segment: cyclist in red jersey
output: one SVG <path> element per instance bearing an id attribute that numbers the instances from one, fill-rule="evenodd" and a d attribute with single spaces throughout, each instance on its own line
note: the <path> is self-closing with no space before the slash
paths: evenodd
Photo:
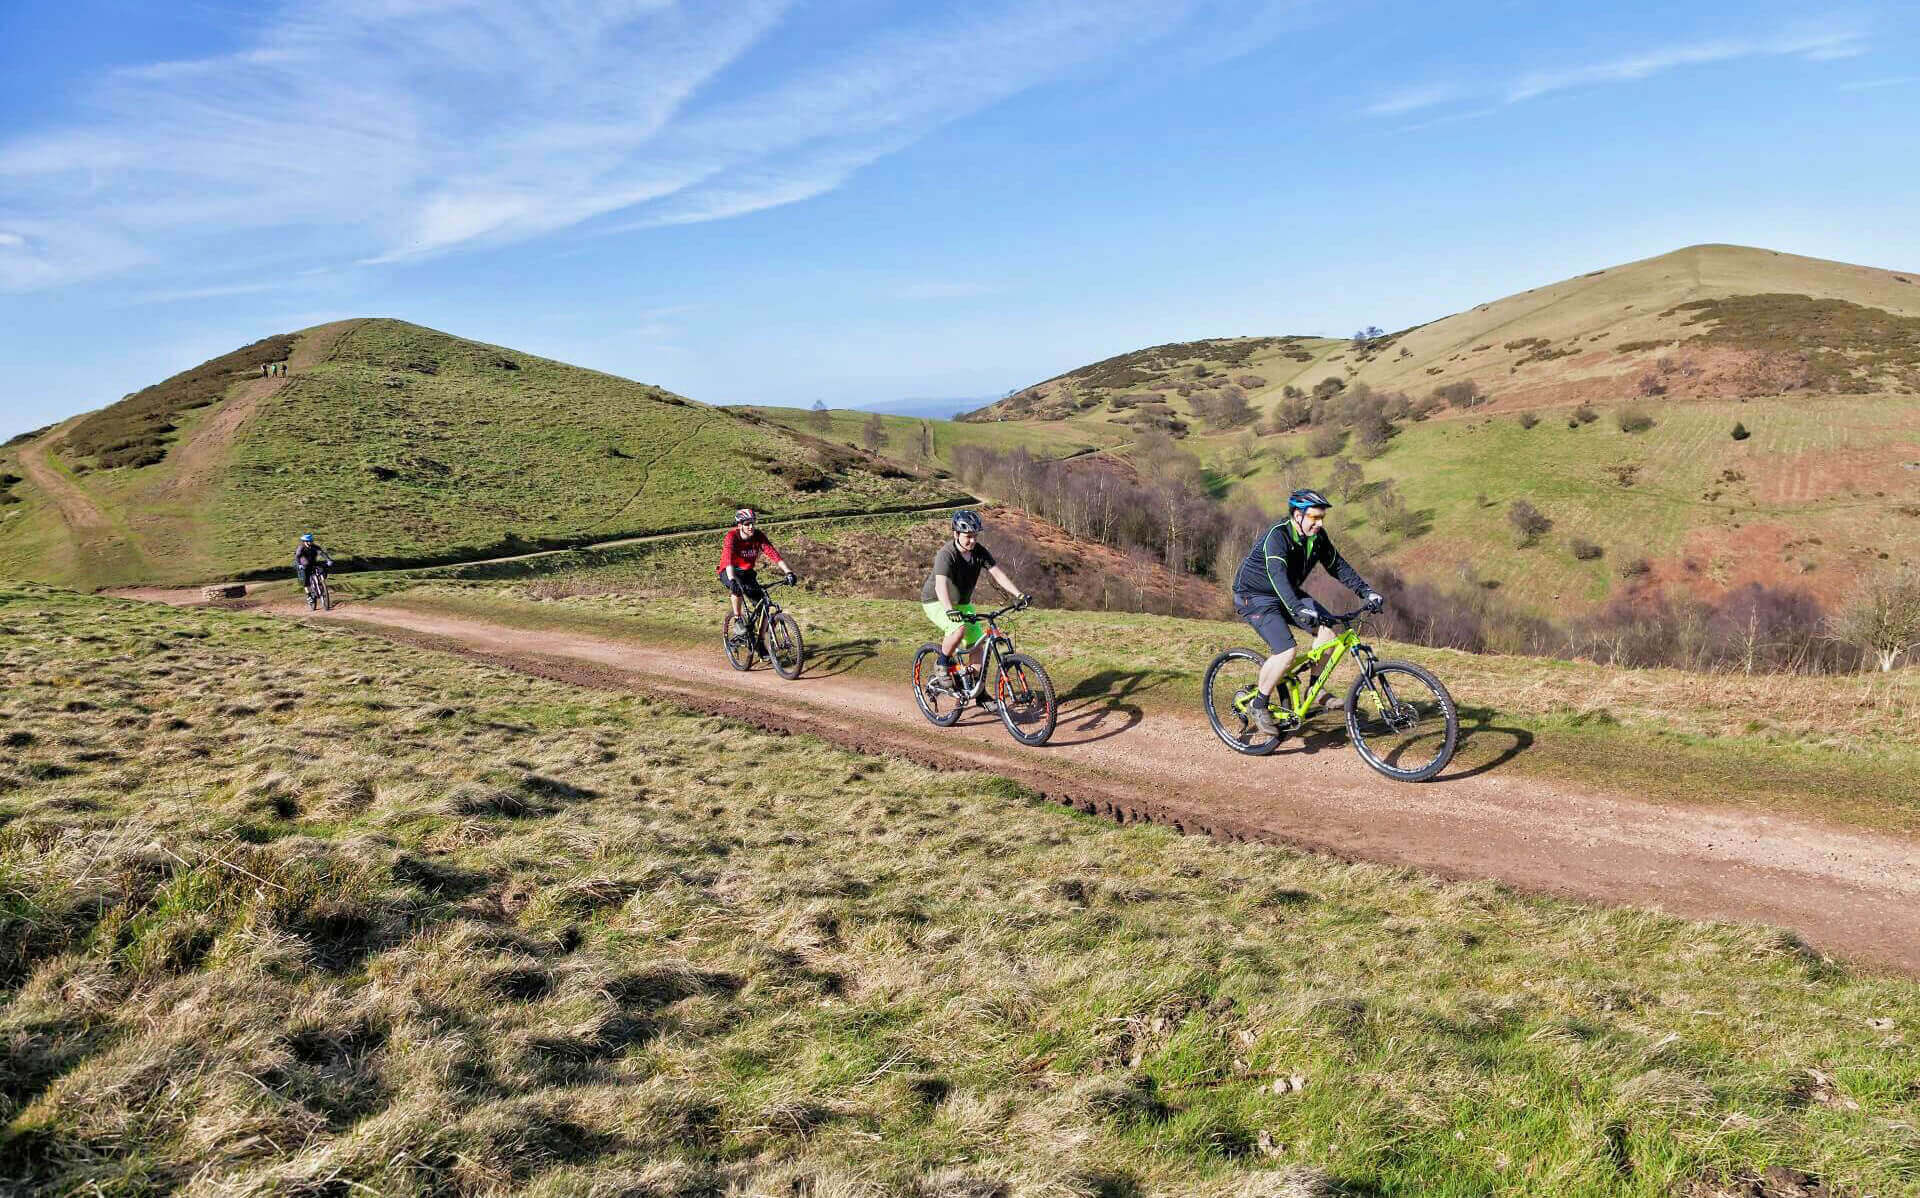
<path id="1" fill-rule="evenodd" d="M 750 508 L 741 508 L 735 512 L 735 526 L 724 535 L 721 558 L 716 572 L 730 593 L 730 604 L 734 632 L 741 632 L 746 602 L 758 600 L 762 591 L 755 572 L 761 558 L 785 572 L 785 582 L 791 585 L 797 581 L 797 576 L 765 535 L 756 528 L 756 513 Z"/>

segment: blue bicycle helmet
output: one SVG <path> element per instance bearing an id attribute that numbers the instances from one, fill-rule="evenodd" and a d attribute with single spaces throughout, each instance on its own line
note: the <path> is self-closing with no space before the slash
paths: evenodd
<path id="1" fill-rule="evenodd" d="M 970 510 L 963 510 L 954 514 L 951 521 L 953 531 L 957 533 L 964 532 L 969 532 L 977 534 L 984 529 L 984 521 L 976 511 Z"/>
<path id="2" fill-rule="evenodd" d="M 314 535 L 310 533 L 301 534 L 300 540 L 304 543 L 313 543 L 315 539 Z"/>
<path id="3" fill-rule="evenodd" d="M 1290 510 L 1304 510 L 1310 508 L 1330 509 L 1333 505 L 1327 498 L 1316 490 L 1308 488 L 1294 490 L 1289 497 L 1288 506 Z"/>

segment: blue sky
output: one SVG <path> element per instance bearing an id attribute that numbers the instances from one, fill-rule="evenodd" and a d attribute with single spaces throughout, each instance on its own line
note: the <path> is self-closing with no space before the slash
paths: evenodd
<path id="1" fill-rule="evenodd" d="M 1920 268 L 1920 43 L 1912 5 L 1490 3 L 1470 6 L 1246 0 L 735 0 L 689 4 L 660 0 L 4 0 L 0 29 L 0 437 L 87 409 L 252 339 L 338 317 L 383 314 L 660 384 L 708 402 L 863 404 L 914 395 L 991 395 L 1120 351 L 1187 337 L 1404 327 L 1540 283 L 1699 242 L 1726 241 L 1890 267 Z"/>

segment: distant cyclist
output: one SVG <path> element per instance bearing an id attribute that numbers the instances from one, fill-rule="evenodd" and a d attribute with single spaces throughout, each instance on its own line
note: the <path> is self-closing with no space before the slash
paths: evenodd
<path id="1" fill-rule="evenodd" d="M 1027 598 L 1000 568 L 989 550 L 978 540 L 985 523 L 976 511 L 965 510 L 955 513 L 951 520 L 952 536 L 935 555 L 931 573 L 924 582 L 921 597 L 926 617 L 943 633 L 937 662 L 948 673 L 956 669 L 953 656 L 963 639 L 978 665 L 984 631 L 979 623 L 969 619 L 959 622 L 947 614 L 956 610 L 970 618 L 974 613 L 972 595 L 982 571 L 988 572 L 997 586 L 1009 597 Z"/>
<path id="2" fill-rule="evenodd" d="M 323 574 L 329 572 L 333 564 L 331 557 L 316 541 L 312 533 L 304 533 L 299 538 L 293 563 L 303 592 L 307 587 L 309 576 L 316 570 Z"/>
<path id="3" fill-rule="evenodd" d="M 1316 563 L 1362 598 L 1368 611 L 1379 611 L 1385 602 L 1335 549 L 1322 526 L 1331 503 L 1318 491 L 1302 488 L 1289 495 L 1289 518 L 1270 527 L 1254 544 L 1238 570 L 1233 585 L 1234 611 L 1259 633 L 1271 651 L 1258 674 L 1258 692 L 1249 709 L 1256 726 L 1266 736 L 1280 731 L 1268 704 L 1274 689 L 1292 666 L 1297 650 L 1291 627 L 1311 632 L 1316 647 L 1335 638 L 1316 602 L 1300 589 Z M 1339 701 L 1327 694 L 1322 705 L 1337 705 Z"/>
<path id="4" fill-rule="evenodd" d="M 755 571 L 762 558 L 785 572 L 785 581 L 789 584 L 797 583 L 797 575 L 785 562 L 765 534 L 757 529 L 757 515 L 751 507 L 736 510 L 734 527 L 724 534 L 720 563 L 716 571 L 722 583 L 730 592 L 731 617 L 736 632 L 744 631 L 745 604 L 758 601 L 763 593 Z"/>

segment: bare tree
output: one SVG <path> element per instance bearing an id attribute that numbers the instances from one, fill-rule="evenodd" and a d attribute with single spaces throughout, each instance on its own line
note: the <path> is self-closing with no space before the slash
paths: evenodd
<path id="1" fill-rule="evenodd" d="M 1891 671 L 1899 658 L 1920 648 L 1920 572 L 1908 565 L 1896 572 L 1888 572 L 1871 579 L 1858 597 L 1832 620 L 1833 636 L 1875 658 L 1882 671 Z"/>
<path id="2" fill-rule="evenodd" d="M 1329 477 L 1329 489 L 1343 501 L 1352 499 L 1355 493 L 1365 481 L 1364 471 L 1359 465 L 1343 456 L 1334 459 Z"/>
<path id="3" fill-rule="evenodd" d="M 934 455 L 932 427 L 930 422 L 923 421 L 920 429 L 919 446 L 919 455 L 921 459 L 930 461 Z"/>
<path id="4" fill-rule="evenodd" d="M 824 401 L 816 399 L 809 415 L 809 423 L 815 432 L 824 435 L 831 430 L 831 419 Z"/>
<path id="5" fill-rule="evenodd" d="M 1508 510 L 1509 521 L 1516 531 L 1518 545 L 1523 548 L 1533 544 L 1552 527 L 1552 520 L 1524 498 L 1511 503 Z"/>
<path id="6" fill-rule="evenodd" d="M 868 451 L 877 453 L 887 445 L 888 437 L 883 420 L 879 413 L 872 413 L 864 423 L 862 431 L 862 443 Z"/>

